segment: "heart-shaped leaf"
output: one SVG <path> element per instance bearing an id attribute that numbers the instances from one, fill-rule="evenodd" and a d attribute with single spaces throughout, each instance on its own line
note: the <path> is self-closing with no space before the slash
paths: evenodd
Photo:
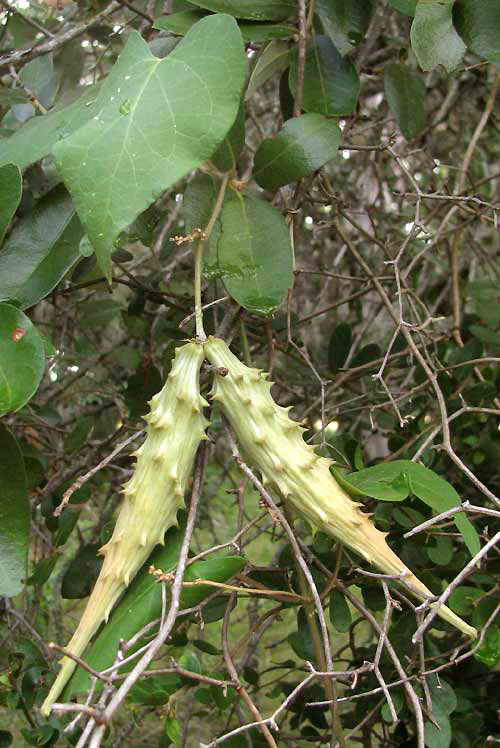
<path id="1" fill-rule="evenodd" d="M 53 148 L 57 166 L 73 198 L 79 215 L 96 252 L 100 266 L 109 280 L 111 273 L 111 254 L 116 236 L 169 187 L 191 170 L 208 160 L 234 122 L 238 111 L 245 73 L 243 39 L 233 18 L 223 15 L 212 15 L 198 22 L 166 58 L 160 59 L 153 56 L 140 34 L 133 32 L 110 74 L 103 84 L 93 107 L 95 114 L 88 123 Z"/>

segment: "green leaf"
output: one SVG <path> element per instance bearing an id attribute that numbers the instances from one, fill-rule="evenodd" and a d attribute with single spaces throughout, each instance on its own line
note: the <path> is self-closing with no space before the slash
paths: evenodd
<path id="1" fill-rule="evenodd" d="M 165 731 L 167 735 L 170 739 L 176 748 L 181 748 L 182 742 L 182 731 L 179 722 L 175 718 L 168 717 L 165 721 Z"/>
<path id="2" fill-rule="evenodd" d="M 52 107 L 59 84 L 59 75 L 54 70 L 52 54 L 50 53 L 37 57 L 22 67 L 19 74 L 19 78 L 24 85 L 36 98 L 45 109 Z"/>
<path id="3" fill-rule="evenodd" d="M 414 139 L 426 126 L 424 102 L 426 89 L 425 85 L 420 76 L 410 70 L 407 66 L 400 64 L 390 64 L 385 66 L 384 77 L 384 88 L 389 108 L 394 115 L 404 137 L 409 140 Z"/>
<path id="4" fill-rule="evenodd" d="M 26 94 L 22 91 L 18 89 L 8 89 L 0 88 L 0 107 L 7 108 L 14 104 L 26 104 L 29 100 Z"/>
<path id="5" fill-rule="evenodd" d="M 12 597 L 20 593 L 23 587 L 22 583 L 26 576 L 26 570 L 30 522 L 30 507 L 27 490 L 25 469 L 22 455 L 18 443 L 6 426 L 0 423 L 0 596 Z"/>
<path id="6" fill-rule="evenodd" d="M 2 245 L 6 232 L 19 204 L 22 194 L 22 177 L 20 169 L 17 165 L 10 163 L 0 167 L 0 246 Z"/>
<path id="7" fill-rule="evenodd" d="M 334 589 L 330 597 L 329 608 L 329 615 L 331 623 L 338 632 L 343 633 L 348 631 L 352 622 L 351 612 L 344 596 L 339 590 Z"/>
<path id="8" fill-rule="evenodd" d="M 236 171 L 237 162 L 245 143 L 245 107 L 242 101 L 235 122 L 227 134 L 222 143 L 217 150 L 211 157 L 211 161 L 218 170 L 224 172 L 232 170 Z"/>
<path id="9" fill-rule="evenodd" d="M 373 343 L 369 343 L 361 348 L 351 361 L 350 368 L 355 368 L 357 367 L 378 359 L 381 357 L 381 352 L 380 348 L 377 344 Z"/>
<path id="10" fill-rule="evenodd" d="M 243 42 L 235 21 L 228 16 L 217 15 L 205 18 L 196 24 L 166 58 L 160 60 L 153 56 L 139 33 L 133 32 L 110 74 L 103 83 L 94 106 L 95 114 L 90 122 L 54 147 L 57 166 L 74 199 L 77 210 L 95 250 L 101 268 L 109 280 L 111 273 L 111 255 L 117 235 L 166 190 L 183 176 L 209 159 L 232 125 L 237 115 L 245 73 Z"/>
<path id="11" fill-rule="evenodd" d="M 165 538 L 165 546 L 157 548 L 138 574 L 112 613 L 107 624 L 101 628 L 85 655 L 85 660 L 98 671 L 113 665 L 120 639 L 127 641 L 144 626 L 160 617 L 162 608 L 162 598 L 161 587 L 149 573 L 150 564 L 167 572 L 176 567 L 184 533 L 182 529 L 170 529 Z M 229 556 L 193 563 L 186 569 L 185 581 L 193 581 L 199 578 L 221 582 L 225 582 L 241 570 L 245 564 L 245 560 L 237 556 Z M 188 608 L 195 606 L 214 591 L 213 587 L 201 584 L 184 587 L 181 597 L 181 607 Z M 88 689 L 89 675 L 78 667 L 66 690 L 65 699 Z"/>
<path id="12" fill-rule="evenodd" d="M 282 215 L 266 201 L 244 196 L 238 193 L 227 199 L 224 203 L 221 215 L 221 234 L 218 244 L 218 259 L 219 267 L 226 290 L 238 303 L 250 312 L 266 316 L 272 314 L 286 297 L 292 278 L 292 253 L 289 232 Z"/>
<path id="13" fill-rule="evenodd" d="M 453 591 L 450 597 L 449 602 L 450 608 L 456 613 L 461 616 L 469 616 L 473 613 L 476 601 L 485 594 L 479 588 L 464 586 L 460 586 Z"/>
<path id="14" fill-rule="evenodd" d="M 450 723 L 446 712 L 437 704 L 433 704 L 433 715 L 434 723 L 429 722 L 425 722 L 424 727 L 425 745 L 429 748 L 449 748 L 452 736 Z"/>
<path id="15" fill-rule="evenodd" d="M 400 501 L 408 496 L 409 490 L 439 514 L 461 504 L 461 499 L 453 487 L 446 481 L 431 470 L 419 464 L 414 463 L 409 460 L 395 460 L 391 462 L 384 463 L 349 474 L 343 478 L 366 495 L 381 500 Z M 459 513 L 454 516 L 455 523 L 462 535 L 471 555 L 475 555 L 480 549 L 479 535 L 465 513 Z M 402 481 L 401 475 L 405 476 Z"/>
<path id="16" fill-rule="evenodd" d="M 0 730 L 0 748 L 10 748 L 8 747 L 12 745 L 13 740 L 13 736 L 11 732 L 3 730 Z"/>
<path id="17" fill-rule="evenodd" d="M 425 71 L 430 71 L 442 64 L 449 73 L 457 68 L 463 58 L 466 48 L 463 42 L 453 26 L 452 12 L 454 0 L 418 0 L 414 19 L 411 29 L 411 44 L 420 66 Z"/>
<path id="18" fill-rule="evenodd" d="M 455 28 L 458 32 L 469 49 L 476 54 L 500 66 L 500 5 L 497 0 L 456 0 L 453 10 Z"/>
<path id="19" fill-rule="evenodd" d="M 374 0 L 316 0 L 314 10 L 320 19 L 325 32 L 331 39 L 340 54 L 344 56 L 352 52 L 357 44 L 362 40 L 368 28 L 374 9 Z"/>
<path id="20" fill-rule="evenodd" d="M 289 45 L 283 41 L 274 40 L 267 45 L 258 59 L 252 71 L 245 95 L 246 101 L 253 96 L 257 89 L 274 75 L 283 73 L 288 67 L 290 54 Z"/>
<path id="21" fill-rule="evenodd" d="M 150 706 L 159 706 L 168 702 L 170 696 L 182 687 L 183 683 L 182 678 L 174 673 L 149 676 L 138 681 L 131 689 L 127 697 L 131 704 L 142 704 Z"/>
<path id="22" fill-rule="evenodd" d="M 360 84 L 359 78 L 355 68 L 351 61 L 343 58 L 328 37 L 319 35 L 309 42 L 307 46 L 304 76 L 304 86 L 302 107 L 305 111 L 337 116 L 350 114 L 355 108 L 359 94 Z M 298 52 L 296 48 L 291 56 L 289 80 L 290 88 L 294 96 L 296 95 L 298 58 Z"/>
<path id="23" fill-rule="evenodd" d="M 434 564 L 439 565 L 447 566 L 453 557 L 454 553 L 453 543 L 450 537 L 445 535 L 441 535 L 431 539 L 430 543 L 426 548 L 427 554 L 429 558 Z"/>
<path id="24" fill-rule="evenodd" d="M 336 374 L 340 368 L 344 365 L 350 350 L 352 342 L 352 333 L 351 326 L 346 323 L 340 323 L 334 330 L 330 338 L 328 349 L 328 362 L 331 373 Z"/>
<path id="25" fill-rule="evenodd" d="M 388 0 L 389 4 L 394 8 L 408 16 L 414 16 L 416 9 L 417 4 L 417 0 Z"/>
<path id="26" fill-rule="evenodd" d="M 82 547 L 70 563 L 63 576 L 61 588 L 61 596 L 66 599 L 81 599 L 89 595 L 100 571 L 103 561 L 102 556 L 97 555 L 100 544 L 90 544 Z"/>
<path id="27" fill-rule="evenodd" d="M 7 304 L 0 304 L 0 415 L 12 411 L 19 410 L 33 395 L 36 391 L 42 378 L 45 363 L 44 344 L 42 338 L 29 318 L 21 311 L 15 307 Z"/>
<path id="28" fill-rule="evenodd" d="M 258 184 L 265 189 L 275 191 L 282 186 L 296 181 L 315 172 L 336 156 L 340 137 L 340 130 L 336 122 L 330 121 L 318 114 L 308 114 L 288 120 L 276 137 L 263 140 L 255 155 L 253 177 Z"/>
<path id="29" fill-rule="evenodd" d="M 79 258 L 79 243 L 83 235 L 83 229 L 75 212 L 71 198 L 63 186 L 59 185 L 40 200 L 35 209 L 22 218 L 12 231 L 0 253 L 0 300 L 13 300 L 23 309 L 33 306 L 54 289 L 65 274 Z"/>
<path id="30" fill-rule="evenodd" d="M 446 714 L 449 715 L 454 712 L 457 706 L 457 697 L 453 689 L 446 680 L 434 673 L 426 677 L 430 692 L 433 706 L 433 710 L 436 705 Z"/>
<path id="31" fill-rule="evenodd" d="M 500 661 L 500 629 L 498 625 L 492 624 L 488 630 L 481 646 L 475 653 L 475 658 L 489 667 L 496 667 Z"/>
<path id="32" fill-rule="evenodd" d="M 245 42 L 263 42 L 272 39 L 287 39 L 292 37 L 296 32 L 295 27 L 268 23 L 254 23 L 248 22 L 238 24 L 242 37 Z M 185 35 L 194 24 L 208 15 L 204 11 L 191 10 L 174 13 L 156 18 L 153 27 L 160 30 L 167 31 L 181 35 Z"/>
<path id="33" fill-rule="evenodd" d="M 49 154 L 53 146 L 60 140 L 66 137 L 90 119 L 93 115 L 93 107 L 97 94 L 98 86 L 86 86 L 78 99 L 71 104 L 58 110 L 56 109 L 45 115 L 31 118 L 28 122 L 11 136 L 0 140 L 0 164 L 14 162 L 23 170 L 28 166 Z"/>
<path id="34" fill-rule="evenodd" d="M 285 19 L 296 12 L 296 6 L 294 0 L 190 0 L 192 4 L 219 13 L 226 13 L 235 17 L 260 21 L 265 20 L 280 21 Z"/>

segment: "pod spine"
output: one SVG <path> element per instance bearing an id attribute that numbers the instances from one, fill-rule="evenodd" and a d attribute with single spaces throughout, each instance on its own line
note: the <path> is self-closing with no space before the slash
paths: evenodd
<path id="1" fill-rule="evenodd" d="M 302 437 L 303 427 L 289 418 L 288 409 L 275 404 L 270 392 L 272 385 L 260 370 L 247 367 L 233 355 L 223 340 L 211 336 L 205 344 L 205 355 L 216 368 L 213 388 L 211 394 L 213 400 L 219 402 L 248 458 L 261 471 L 264 482 L 275 487 L 292 507 L 315 527 L 339 540 L 384 573 L 400 577 L 402 582 L 417 598 L 424 600 L 433 596 L 431 591 L 414 575 L 390 548 L 385 540 L 386 534 L 379 531 L 372 521 L 338 484 L 329 469 L 333 461 L 316 455 L 313 448 L 305 443 Z M 445 606 L 440 606 L 439 616 L 473 639 L 477 636 L 477 632 Z"/>
<path id="2" fill-rule="evenodd" d="M 137 458 L 134 475 L 122 488 L 123 500 L 111 539 L 99 551 L 104 557 L 104 563 L 79 624 L 67 647 L 75 656 L 80 656 L 102 622 L 106 622 L 113 607 L 157 544 L 163 544 L 166 531 L 177 523 L 177 512 L 184 504 L 184 496 L 200 441 L 207 438 L 205 434 L 207 423 L 201 411 L 208 404 L 199 393 L 199 371 L 204 357 L 202 345 L 191 341 L 177 349 L 171 371 L 163 388 L 150 402 L 150 412 L 145 418 L 148 424 L 146 441 L 134 454 Z M 58 699 L 76 666 L 74 659 L 63 657 L 57 678 L 41 708 L 41 714 L 48 717 L 53 703 Z"/>

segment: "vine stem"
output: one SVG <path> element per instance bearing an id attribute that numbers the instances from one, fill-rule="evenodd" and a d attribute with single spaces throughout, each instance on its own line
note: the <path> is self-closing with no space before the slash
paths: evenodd
<path id="1" fill-rule="evenodd" d="M 202 341 L 206 341 L 206 336 L 203 324 L 202 296 L 201 291 L 202 262 L 205 245 L 221 212 L 223 202 L 229 178 L 229 173 L 225 173 L 220 186 L 218 195 L 208 223 L 203 232 L 203 234 L 196 245 L 194 261 L 194 280 L 195 314 L 196 338 Z"/>

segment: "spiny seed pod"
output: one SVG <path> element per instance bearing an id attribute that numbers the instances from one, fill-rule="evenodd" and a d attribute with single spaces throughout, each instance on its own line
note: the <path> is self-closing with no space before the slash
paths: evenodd
<path id="1" fill-rule="evenodd" d="M 337 483 L 329 470 L 333 461 L 316 455 L 313 448 L 305 443 L 302 437 L 303 428 L 288 417 L 288 408 L 279 407 L 270 396 L 271 385 L 260 370 L 247 367 L 233 355 L 223 340 L 210 337 L 204 347 L 207 358 L 217 368 L 211 398 L 219 402 L 248 458 L 259 468 L 265 482 L 277 488 L 286 501 L 317 528 L 339 540 L 384 573 L 400 577 L 404 585 L 419 599 L 426 599 L 433 595 L 425 586 L 403 563 L 386 543 L 385 534 L 378 530 L 370 519 Z M 438 613 L 441 617 L 473 639 L 477 632 L 445 606 L 441 606 Z"/>
<path id="2" fill-rule="evenodd" d="M 138 459 L 133 477 L 122 488 L 124 498 L 111 539 L 98 551 L 105 557 L 102 568 L 78 627 L 68 646 L 69 651 L 79 657 L 103 621 L 107 621 L 112 608 L 157 544 L 163 544 L 166 531 L 177 523 L 177 512 L 184 504 L 184 495 L 200 440 L 204 439 L 207 422 L 202 413 L 202 408 L 208 405 L 199 393 L 199 371 L 204 357 L 202 345 L 191 342 L 177 349 L 172 368 L 164 387 L 150 402 L 151 410 L 145 418 L 148 424 L 146 441 L 134 454 Z M 75 669 L 75 661 L 64 656 L 57 678 L 40 710 L 46 717 Z"/>

